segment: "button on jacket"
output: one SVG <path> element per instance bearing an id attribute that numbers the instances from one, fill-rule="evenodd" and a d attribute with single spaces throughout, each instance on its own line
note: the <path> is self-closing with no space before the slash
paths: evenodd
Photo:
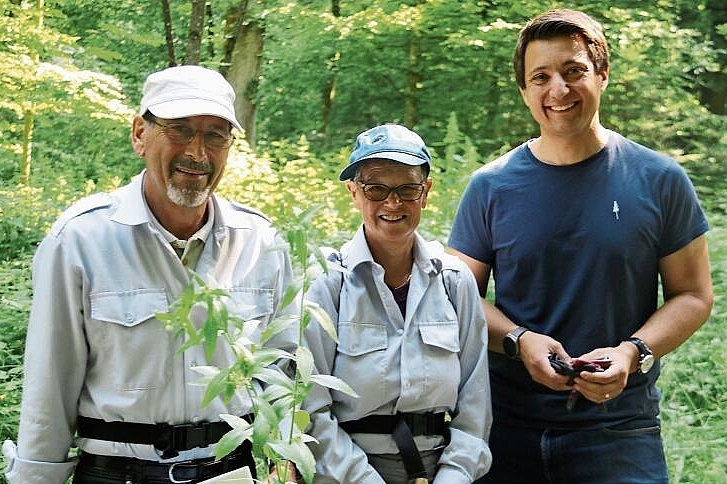
<path id="1" fill-rule="evenodd" d="M 311 433 L 321 444 L 310 444 L 318 460 L 316 482 L 363 483 L 384 483 L 368 462 L 365 453 L 399 453 L 391 435 L 371 434 L 347 434 L 337 424 L 371 415 L 392 415 L 398 412 L 420 413 L 449 411 L 452 416 L 451 440 L 441 456 L 435 484 L 470 483 L 489 469 L 491 458 L 487 442 L 491 421 L 487 352 L 487 330 L 477 287 L 473 276 L 463 263 L 447 253 L 438 242 L 427 243 L 418 234 L 414 246 L 414 261 L 404 318 L 384 280 L 384 269 L 372 258 L 361 227 L 352 240 L 341 249 L 342 265 L 349 271 L 342 279 L 341 273 L 333 270 L 313 284 L 306 298 L 321 306 L 337 324 L 338 346 L 315 321 L 307 328 L 306 339 L 320 373 L 331 374 L 345 381 L 359 394 L 357 398 L 315 387 L 306 404 L 312 418 Z M 419 436 L 415 438 L 419 450 L 431 450 L 444 444 L 441 437 Z"/>
<path id="2" fill-rule="evenodd" d="M 251 404 L 241 397 L 235 397 L 227 406 L 218 399 L 201 409 L 205 386 L 190 385 L 201 377 L 190 368 L 197 365 L 229 366 L 235 358 L 221 342 L 211 362 L 206 360 L 203 348 L 195 346 L 179 354 L 183 338 L 165 330 L 154 314 L 167 311 L 191 280 L 179 256 L 158 229 L 145 205 L 142 193 L 142 174 L 127 185 L 109 194 L 92 195 L 66 210 L 38 248 L 33 264 L 33 301 L 26 344 L 25 377 L 18 442 L 18 458 L 11 462 L 8 477 L 14 483 L 63 483 L 75 464 L 67 457 L 74 435 L 77 414 L 112 421 L 170 424 L 220 420 L 219 413 L 247 414 Z M 230 293 L 229 312 L 245 320 L 258 319 L 265 325 L 280 315 L 276 310 L 293 274 L 286 251 L 269 249 L 284 245 L 267 219 L 256 212 L 214 196 L 214 224 L 196 263 L 195 272 L 209 283 Z M 77 439 L 80 448 L 91 453 L 159 460 L 159 453 L 152 446 Z M 297 339 L 295 328 L 270 344 L 290 350 Z M 182 451 L 177 460 L 211 455 L 211 448 Z M 297 313 L 292 306 L 286 312 Z"/>

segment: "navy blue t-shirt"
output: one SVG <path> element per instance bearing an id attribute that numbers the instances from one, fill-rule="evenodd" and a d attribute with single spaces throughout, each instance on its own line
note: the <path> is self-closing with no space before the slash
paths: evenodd
<path id="1" fill-rule="evenodd" d="M 468 184 L 457 211 L 449 241 L 451 247 L 492 267 L 496 306 L 515 323 L 560 340 L 570 355 L 578 356 L 598 347 L 615 346 L 638 330 L 658 306 L 658 259 L 677 251 L 708 230 L 708 224 L 689 178 L 674 160 L 635 143 L 611 131 L 608 142 L 600 152 L 577 164 L 564 166 L 549 165 L 536 160 L 526 143 L 476 171 Z M 556 392 L 532 380 L 521 362 L 489 352 L 494 416 L 540 427 L 563 428 L 596 428 L 635 419 L 656 422 L 659 394 L 654 385 L 659 373 L 658 365 L 645 376 L 630 375 L 628 387 L 621 396 L 607 404 L 607 411 L 581 398 L 572 414 L 564 410 L 568 392 Z"/>

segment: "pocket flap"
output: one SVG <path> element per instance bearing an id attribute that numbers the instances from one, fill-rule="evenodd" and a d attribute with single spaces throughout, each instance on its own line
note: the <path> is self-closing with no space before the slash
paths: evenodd
<path id="1" fill-rule="evenodd" d="M 375 351 L 382 350 L 387 348 L 387 333 L 385 325 L 366 323 L 339 322 L 338 327 L 338 334 L 339 340 L 338 347 L 338 351 L 349 356 L 358 356 Z"/>
<path id="2" fill-rule="evenodd" d="M 156 313 L 168 311 L 168 302 L 165 289 L 138 289 L 138 290 L 98 293 L 90 295 L 91 317 L 96 320 L 132 327 L 154 317 Z"/>
<path id="3" fill-rule="evenodd" d="M 419 328 L 421 337 L 423 342 L 428 345 L 438 347 L 453 352 L 460 352 L 459 335 L 459 326 L 457 321 L 441 321 L 443 322 L 424 323 L 420 323 Z"/>

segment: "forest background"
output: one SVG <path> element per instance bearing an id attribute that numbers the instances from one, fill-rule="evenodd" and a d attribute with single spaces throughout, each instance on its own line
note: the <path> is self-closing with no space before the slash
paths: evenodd
<path id="1" fill-rule="evenodd" d="M 384 122 L 400 122 L 419 132 L 434 152 L 434 187 L 420 228 L 424 236 L 444 242 L 463 187 L 473 170 L 538 133 L 521 100 L 512 76 L 511 56 L 518 31 L 529 17 L 546 9 L 561 6 L 582 9 L 603 22 L 612 52 L 611 78 L 602 103 L 602 123 L 636 141 L 676 157 L 692 178 L 713 226 L 709 236 L 716 301 L 711 319 L 687 343 L 664 359 L 661 379 L 663 430 L 671 483 L 727 483 L 727 342 L 725 337 L 727 274 L 727 4 L 724 0 L 592 1 L 316 0 L 295 2 L 280 0 L 114 0 L 0 0 L 0 279 L 0 440 L 16 437 L 22 375 L 22 357 L 31 293 L 29 269 L 34 249 L 62 209 L 86 194 L 123 185 L 143 168 L 143 161 L 132 154 L 129 142 L 129 122 L 139 102 L 142 82 L 149 73 L 174 63 L 202 64 L 225 73 L 238 92 L 237 113 L 245 128 L 233 148 L 220 193 L 264 211 L 282 227 L 298 219 L 301 212 L 318 205 L 314 218 L 304 220 L 311 237 L 322 245 L 337 246 L 352 234 L 360 221 L 337 177 L 358 132 Z"/>

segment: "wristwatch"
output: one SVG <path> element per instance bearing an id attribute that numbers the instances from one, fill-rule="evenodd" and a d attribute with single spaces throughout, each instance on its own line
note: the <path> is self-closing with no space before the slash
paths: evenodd
<path id="1" fill-rule="evenodd" d="M 631 337 L 625 340 L 635 345 L 639 351 L 639 360 L 637 366 L 636 373 L 641 374 L 645 374 L 650 371 L 654 364 L 655 360 L 651 349 L 644 341 L 637 337 Z"/>
<path id="2" fill-rule="evenodd" d="M 519 359 L 520 350 L 519 341 L 520 337 L 526 332 L 529 331 L 526 327 L 519 326 L 507 333 L 502 343 L 505 354 L 509 357 L 513 359 Z"/>

